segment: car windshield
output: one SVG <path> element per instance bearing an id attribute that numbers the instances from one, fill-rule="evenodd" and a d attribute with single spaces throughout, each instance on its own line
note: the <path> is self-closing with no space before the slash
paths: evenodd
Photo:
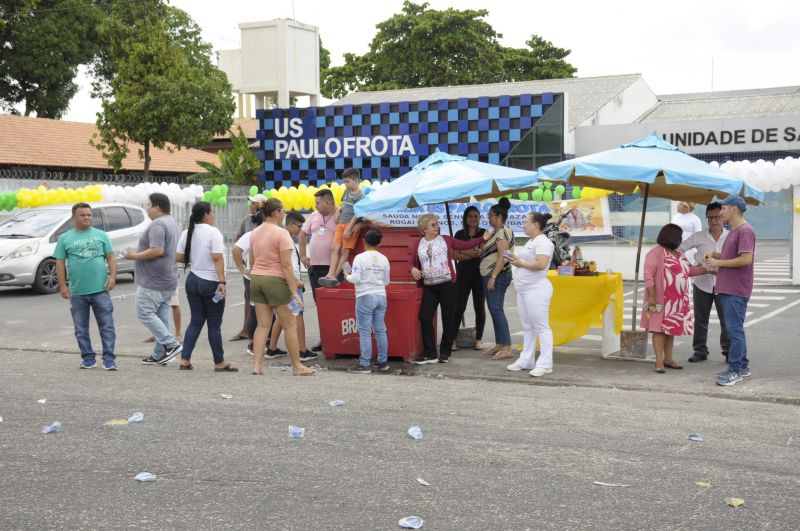
<path id="1" fill-rule="evenodd" d="M 46 210 L 30 210 L 24 211 L 4 221 L 0 226 L 0 238 L 44 237 L 56 226 L 63 222 L 68 212 L 61 210 L 44 209 Z"/>

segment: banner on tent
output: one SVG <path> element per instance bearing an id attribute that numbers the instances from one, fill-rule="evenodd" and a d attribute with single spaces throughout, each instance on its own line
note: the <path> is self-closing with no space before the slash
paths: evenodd
<path id="1" fill-rule="evenodd" d="M 530 212 L 551 213 L 556 221 L 563 213 L 565 216 L 561 223 L 561 229 L 577 237 L 612 235 L 607 196 L 591 199 L 566 200 L 566 206 L 561 208 L 561 201 L 543 202 L 512 200 L 507 223 L 517 237 L 524 237 L 524 220 Z M 418 218 L 423 214 L 432 213 L 438 216 L 442 233 L 448 234 L 447 216 L 444 204 L 434 204 L 392 212 L 371 213 L 367 218 L 400 227 L 416 227 Z M 467 207 L 474 206 L 478 208 L 481 214 L 480 226 L 489 230 L 488 215 L 490 207 L 496 203 L 495 199 L 482 202 L 450 203 L 450 215 L 454 233 L 462 227 L 463 214 Z"/>

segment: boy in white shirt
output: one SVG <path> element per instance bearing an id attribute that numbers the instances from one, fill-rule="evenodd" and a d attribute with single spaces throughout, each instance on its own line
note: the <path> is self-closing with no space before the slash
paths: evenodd
<path id="1" fill-rule="evenodd" d="M 389 369 L 388 358 L 388 341 L 384 319 L 387 308 L 387 300 L 385 287 L 390 281 L 390 266 L 386 257 L 378 252 L 383 233 L 376 229 L 372 229 L 364 237 L 365 251 L 355 257 L 351 271 L 344 278 L 355 285 L 356 299 L 356 317 L 360 343 L 360 352 L 359 365 L 348 369 L 348 372 L 360 374 L 371 374 L 372 346 L 371 333 L 374 329 L 378 350 L 377 362 L 375 366 L 376 370 L 385 371 Z"/>

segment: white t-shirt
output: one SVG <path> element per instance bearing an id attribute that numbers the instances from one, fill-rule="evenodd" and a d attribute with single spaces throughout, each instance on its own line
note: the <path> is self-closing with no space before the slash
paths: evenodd
<path id="1" fill-rule="evenodd" d="M 543 233 L 531 239 L 515 254 L 520 259 L 527 262 L 535 261 L 537 255 L 547 255 L 551 260 L 554 252 L 554 245 Z M 513 281 L 518 293 L 528 292 L 534 289 L 542 282 L 548 282 L 547 277 L 547 269 L 537 271 L 533 271 L 520 267 L 516 267 L 513 272 Z"/>
<path id="2" fill-rule="evenodd" d="M 684 214 L 680 213 L 676 213 L 673 217 L 671 222 L 681 227 L 682 231 L 682 241 L 684 241 L 694 233 L 702 231 L 702 223 L 698 216 L 691 212 Z"/>
<path id="3" fill-rule="evenodd" d="M 374 250 L 368 250 L 356 256 L 353 261 L 352 272 L 346 276 L 346 280 L 354 284 L 356 291 L 356 298 L 366 295 L 371 294 L 386 296 L 385 286 L 389 284 L 390 280 L 390 265 L 387 258 L 382 254 Z"/>
<path id="4" fill-rule="evenodd" d="M 243 256 L 242 255 L 244 269 L 249 269 L 250 243 L 251 235 L 252 231 L 248 231 L 237 240 L 235 246 L 241 249 Z M 244 278 L 250 280 L 250 275 L 243 275 Z"/>
<path id="5" fill-rule="evenodd" d="M 211 281 L 220 281 L 213 260 L 212 253 L 218 253 L 222 254 L 224 260 L 225 250 L 224 238 L 220 230 L 213 226 L 204 223 L 200 224 L 196 224 L 193 232 L 192 239 L 190 262 L 189 266 L 192 273 L 201 278 Z M 188 230 L 184 230 L 181 234 L 177 248 L 178 253 L 185 253 L 186 241 Z"/>

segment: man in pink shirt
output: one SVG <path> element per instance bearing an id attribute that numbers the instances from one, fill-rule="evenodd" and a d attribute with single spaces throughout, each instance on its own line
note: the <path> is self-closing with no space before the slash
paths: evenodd
<path id="1" fill-rule="evenodd" d="M 315 194 L 316 211 L 309 215 L 299 235 L 299 250 L 302 262 L 307 268 L 313 296 L 316 302 L 316 290 L 319 286 L 319 279 L 325 276 L 330 268 L 331 250 L 338 221 L 338 214 L 332 192 L 327 189 L 320 189 Z M 311 349 L 317 353 L 322 350 L 320 344 Z"/>
<path id="2" fill-rule="evenodd" d="M 751 376 L 744 329 L 744 321 L 748 302 L 753 289 L 754 271 L 754 258 L 756 239 L 755 233 L 751 225 L 746 222 L 743 215 L 747 208 L 744 200 L 740 197 L 731 195 L 721 202 L 722 208 L 721 215 L 731 228 L 725 240 L 721 252 L 708 252 L 705 256 L 707 267 L 718 268 L 715 290 L 722 304 L 724 322 L 730 341 L 730 349 L 728 355 L 728 369 L 718 375 L 716 384 L 726 386 L 736 384 Z"/>

